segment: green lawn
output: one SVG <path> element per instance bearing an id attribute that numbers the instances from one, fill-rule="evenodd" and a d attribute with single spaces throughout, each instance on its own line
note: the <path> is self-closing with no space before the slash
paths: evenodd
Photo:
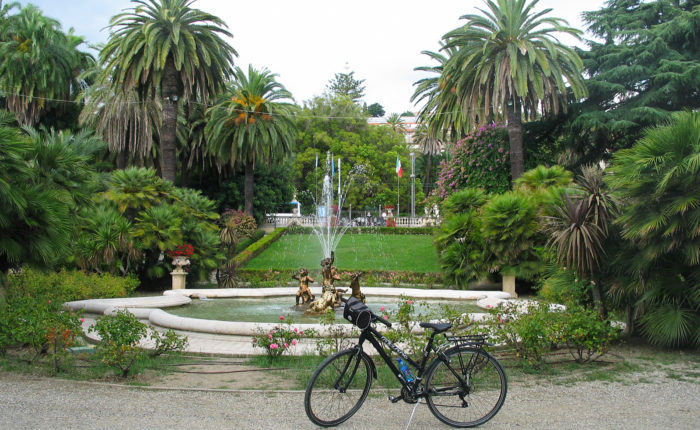
<path id="1" fill-rule="evenodd" d="M 413 272 L 436 273 L 440 271 L 432 236 L 426 235 L 389 235 L 367 234 L 345 234 L 341 239 L 335 254 L 335 265 L 342 270 L 415 271 Z M 243 268 L 250 269 L 295 269 L 301 267 L 312 269 L 319 268 L 322 257 L 321 247 L 315 235 L 304 235 L 292 234 L 283 236 L 257 257 L 249 261 Z"/>

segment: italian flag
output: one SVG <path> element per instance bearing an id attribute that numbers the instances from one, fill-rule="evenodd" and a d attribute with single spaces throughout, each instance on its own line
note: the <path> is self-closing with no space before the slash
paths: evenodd
<path id="1" fill-rule="evenodd" d="M 397 154 L 396 165 L 396 174 L 397 174 L 399 178 L 401 178 L 403 174 L 403 169 L 398 155 Z"/>

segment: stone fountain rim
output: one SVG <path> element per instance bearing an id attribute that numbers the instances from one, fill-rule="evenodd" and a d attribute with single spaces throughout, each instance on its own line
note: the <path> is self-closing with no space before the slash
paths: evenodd
<path id="1" fill-rule="evenodd" d="M 109 314 L 121 309 L 126 309 L 138 318 L 147 320 L 156 326 L 184 331 L 226 335 L 249 336 L 255 334 L 259 330 L 268 330 L 279 324 L 273 323 L 220 321 L 176 316 L 165 311 L 161 308 L 180 306 L 191 303 L 192 298 L 251 298 L 287 296 L 293 299 L 297 287 L 278 287 L 274 288 L 185 289 L 167 290 L 160 296 L 108 299 L 92 299 L 65 303 L 66 307 L 73 309 L 83 309 L 88 312 L 102 314 Z M 451 290 L 431 290 L 373 287 L 362 290 L 366 296 L 397 297 L 403 294 L 409 295 L 415 299 L 435 299 L 476 300 L 478 305 L 486 309 L 488 305 L 480 305 L 481 301 L 488 300 L 489 306 L 496 301 L 505 302 L 510 298 L 510 294 L 499 291 Z M 320 324 L 294 324 L 301 330 L 313 329 L 322 335 L 326 334 L 326 328 Z M 485 314 L 468 314 L 473 321 L 478 321 L 484 318 Z M 312 287 L 313 294 L 320 294 L 320 287 Z"/>

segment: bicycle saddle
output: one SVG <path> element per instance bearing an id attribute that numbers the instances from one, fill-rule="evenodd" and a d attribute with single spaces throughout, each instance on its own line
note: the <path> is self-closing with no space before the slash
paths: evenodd
<path id="1" fill-rule="evenodd" d="M 438 334 L 446 331 L 452 327 L 452 324 L 448 323 L 438 323 L 420 322 L 419 325 L 423 328 L 428 328 L 432 329 Z"/>

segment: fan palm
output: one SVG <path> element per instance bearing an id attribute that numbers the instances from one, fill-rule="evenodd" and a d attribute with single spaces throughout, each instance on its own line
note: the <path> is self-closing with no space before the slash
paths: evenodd
<path id="1" fill-rule="evenodd" d="M 112 33 L 100 56 L 106 72 L 102 82 L 109 82 L 125 93 L 135 89 L 142 100 L 160 97 L 162 101 L 162 125 L 160 137 L 161 155 L 161 174 L 164 179 L 174 182 L 176 178 L 176 139 L 178 102 L 181 98 L 190 99 L 194 94 L 204 103 L 223 88 L 237 52 L 223 40 L 221 36 L 232 37 L 223 21 L 215 16 L 190 7 L 194 0 L 133 0 L 139 6 L 113 17 L 110 22 Z"/>
<path id="2" fill-rule="evenodd" d="M 260 161 L 268 163 L 278 162 L 291 152 L 296 132 L 291 116 L 293 107 L 287 100 L 292 100 L 291 94 L 275 79 L 277 75 L 270 72 L 266 69 L 259 71 L 250 66 L 247 75 L 241 68 L 236 67 L 233 81 L 214 106 L 208 110 L 209 120 L 205 128 L 205 133 L 208 143 L 208 151 L 216 155 L 220 160 L 233 166 L 243 166 L 245 173 L 244 194 L 246 214 L 253 215 L 253 175 L 256 162 Z"/>
<path id="3" fill-rule="evenodd" d="M 567 82 L 576 99 L 584 96 L 586 92 L 581 73 L 583 66 L 582 61 L 573 49 L 559 42 L 554 33 L 567 34 L 578 38 L 581 32 L 568 26 L 565 20 L 543 16 L 552 10 L 548 8 L 540 12 L 532 11 L 538 0 L 528 3 L 524 0 L 486 0 L 487 10 L 479 9 L 483 15 L 464 15 L 460 19 L 467 19 L 467 24 L 444 35 L 445 48 L 459 48 L 444 66 L 442 78 L 449 91 L 441 93 L 441 103 L 454 103 L 455 96 L 462 112 L 474 123 L 479 122 L 483 123 L 497 117 L 506 116 L 509 136 L 512 181 L 516 179 L 524 172 L 524 158 L 522 142 L 522 116 L 532 118 L 539 114 L 557 113 L 561 109 L 566 110 Z M 453 87 L 456 93 L 454 97 L 451 93 Z"/>
<path id="4" fill-rule="evenodd" d="M 626 266 L 633 282 L 629 285 L 638 299 L 638 307 L 643 313 L 640 319 L 642 329 L 651 341 L 658 344 L 673 345 L 693 343 L 700 347 L 700 242 L 700 112 L 685 112 L 677 115 L 671 124 L 648 130 L 640 141 L 632 148 L 619 151 L 614 155 L 608 182 L 621 193 L 626 204 L 617 220 L 622 229 L 622 235 L 631 242 L 634 251 Z"/>

